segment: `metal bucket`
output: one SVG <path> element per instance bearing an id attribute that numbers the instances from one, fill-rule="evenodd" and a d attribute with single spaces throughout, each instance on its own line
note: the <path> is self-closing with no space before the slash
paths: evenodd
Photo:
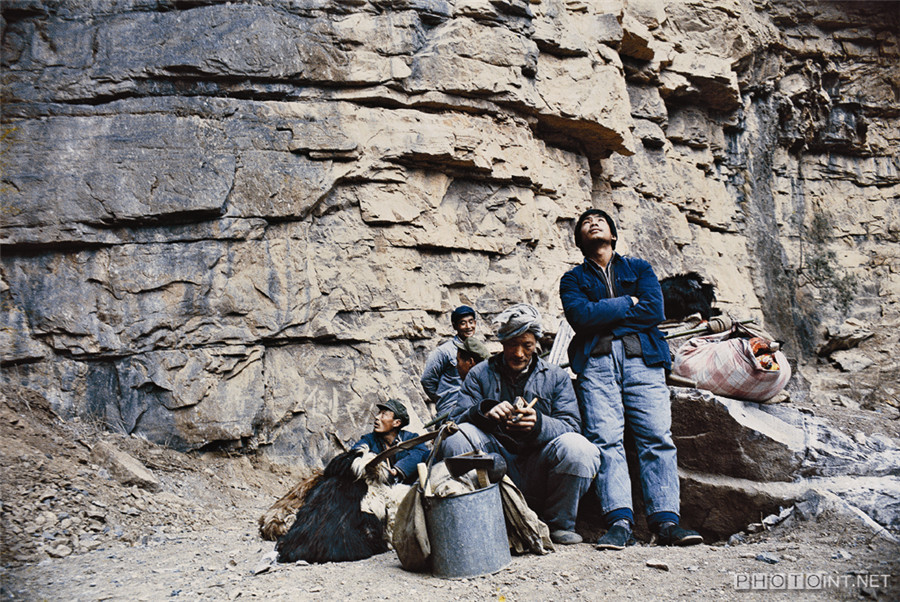
<path id="1" fill-rule="evenodd" d="M 494 573 L 511 563 L 509 547 L 498 482 L 485 488 L 452 497 L 425 497 L 424 502 L 426 523 L 431 547 L 432 574 L 445 578 L 462 578 Z"/>

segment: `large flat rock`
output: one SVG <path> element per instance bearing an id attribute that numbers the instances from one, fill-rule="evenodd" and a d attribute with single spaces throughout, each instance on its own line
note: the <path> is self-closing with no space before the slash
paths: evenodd
<path id="1" fill-rule="evenodd" d="M 680 466 L 691 471 L 762 481 L 792 481 L 798 473 L 807 452 L 807 436 L 803 430 L 762 411 L 757 404 L 721 397 L 696 389 L 675 389 L 672 398 L 672 433 L 678 452 Z"/>

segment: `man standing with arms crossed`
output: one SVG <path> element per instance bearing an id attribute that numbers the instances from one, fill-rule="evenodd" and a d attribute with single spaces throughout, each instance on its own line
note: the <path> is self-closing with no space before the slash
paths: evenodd
<path id="1" fill-rule="evenodd" d="M 645 260 L 616 254 L 617 233 L 615 223 L 603 210 L 591 209 L 580 215 L 575 228 L 575 242 L 585 258 L 583 263 L 564 274 L 560 284 L 560 294 L 566 317 L 575 334 L 568 350 L 572 369 L 578 376 L 576 383 L 585 435 L 600 451 L 602 464 L 596 485 L 608 531 L 598 542 L 597 549 L 621 550 L 630 542 L 634 521 L 630 480 L 623 442 L 626 423 L 634 434 L 648 524 L 657 542 L 663 545 L 691 545 L 703 542 L 699 533 L 679 527 L 680 496 L 676 451 L 671 434 L 670 392 L 665 383 L 665 370 L 670 367 L 669 348 L 657 326 L 665 319 L 660 285 L 649 263 Z"/>

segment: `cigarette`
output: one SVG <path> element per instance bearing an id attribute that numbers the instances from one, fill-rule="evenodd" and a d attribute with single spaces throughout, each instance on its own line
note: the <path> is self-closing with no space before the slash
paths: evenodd
<path id="1" fill-rule="evenodd" d="M 531 402 L 524 406 L 524 408 L 517 410 L 520 411 L 523 409 L 529 409 L 533 407 L 537 403 L 538 399 L 536 396 Z M 511 419 L 511 423 L 517 423 L 521 419 L 522 415 L 521 413 L 516 415 Z"/>

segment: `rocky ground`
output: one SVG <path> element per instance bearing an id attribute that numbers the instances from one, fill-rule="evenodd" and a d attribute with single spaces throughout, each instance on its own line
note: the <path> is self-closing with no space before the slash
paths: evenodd
<path id="1" fill-rule="evenodd" d="M 87 423 L 60 421 L 44 398 L 23 389 L 5 387 L 0 405 L 0 464 L 2 483 L 2 600 L 153 600 L 176 597 L 194 600 L 273 599 L 336 599 L 523 600 L 670 599 L 771 599 L 772 591 L 737 589 L 752 584 L 806 586 L 789 594 L 800 599 L 900 599 L 900 549 L 849 518 L 826 512 L 808 521 L 793 520 L 769 530 L 691 548 L 672 549 L 640 544 L 617 553 L 602 553 L 583 543 L 548 555 L 514 557 L 510 565 L 496 574 L 462 580 L 445 580 L 403 571 L 393 551 L 361 562 L 315 565 L 271 565 L 266 559 L 274 545 L 258 537 L 256 518 L 302 476 L 258 459 L 211 453 L 185 455 L 133 438 L 101 432 Z M 153 473 L 130 472 L 111 459 L 109 449 L 126 453 Z M 860 414 L 853 421 L 875 425 L 870 415 Z"/>

